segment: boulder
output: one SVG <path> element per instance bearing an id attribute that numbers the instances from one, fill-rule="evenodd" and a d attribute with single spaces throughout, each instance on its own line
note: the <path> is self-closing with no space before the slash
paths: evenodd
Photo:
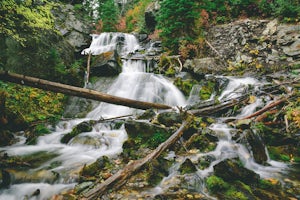
<path id="1" fill-rule="evenodd" d="M 183 66 L 186 69 L 195 73 L 196 74 L 210 74 L 208 73 L 218 74 L 223 72 L 227 69 L 226 68 L 219 65 L 216 58 L 210 57 L 206 57 L 208 58 L 199 58 L 191 60 L 186 60 L 186 61 Z"/>
<path id="2" fill-rule="evenodd" d="M 91 74 L 95 75 L 96 76 L 109 76 L 118 75 L 122 70 L 121 65 L 121 61 L 118 53 L 116 52 L 118 51 L 109 51 L 96 56 L 96 57 L 93 63 L 92 61 L 91 68 Z"/>
<path id="3" fill-rule="evenodd" d="M 71 139 L 80 134 L 84 132 L 90 132 L 92 130 L 92 126 L 87 122 L 83 122 L 79 124 L 75 127 L 73 129 L 70 133 L 65 134 L 61 139 L 61 142 L 67 144 Z"/>
<path id="4" fill-rule="evenodd" d="M 259 179 L 259 175 L 252 171 L 244 167 L 243 166 L 238 159 L 227 159 L 214 166 L 214 171 L 216 176 L 220 177 L 225 181 L 229 182 L 233 182 L 237 180 L 247 183 L 251 184 L 258 183 Z"/>

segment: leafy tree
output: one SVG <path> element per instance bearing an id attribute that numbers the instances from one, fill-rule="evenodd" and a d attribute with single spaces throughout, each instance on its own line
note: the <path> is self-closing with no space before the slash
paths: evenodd
<path id="1" fill-rule="evenodd" d="M 194 29 L 196 21 L 199 17 L 199 12 L 196 12 L 198 7 L 195 0 L 163 0 L 161 3 L 161 7 L 157 19 L 158 23 L 158 27 L 161 31 L 160 35 L 162 39 L 162 43 L 165 48 L 170 49 L 173 53 L 177 53 L 178 51 L 180 40 L 192 40 L 195 36 L 195 29 Z"/>
<path id="2" fill-rule="evenodd" d="M 114 1 L 115 0 L 99 0 L 98 3 L 98 15 L 99 15 L 98 19 L 101 20 L 103 28 L 102 27 L 102 31 L 107 32 L 112 31 L 116 31 L 116 24 L 118 23 L 119 15 L 118 9 Z"/>

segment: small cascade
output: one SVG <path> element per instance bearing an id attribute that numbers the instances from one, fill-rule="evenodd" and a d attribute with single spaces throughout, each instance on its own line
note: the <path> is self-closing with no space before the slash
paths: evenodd
<path id="1" fill-rule="evenodd" d="M 120 55 L 126 55 L 135 51 L 140 48 L 140 47 L 137 40 L 134 35 L 125 33 L 108 33 L 104 32 L 106 33 L 101 33 L 100 35 L 96 34 L 92 34 L 92 40 L 91 44 L 89 48 L 83 50 L 82 53 L 84 55 L 92 54 L 93 55 L 99 55 L 99 54 L 111 51 L 117 50 Z"/>
<path id="2" fill-rule="evenodd" d="M 288 169 L 288 165 L 280 162 L 274 161 L 267 157 L 265 164 L 260 164 L 255 161 L 253 154 L 253 149 L 249 148 L 244 140 L 245 135 L 241 135 L 240 138 L 236 138 L 236 129 L 223 122 L 224 119 L 220 118 L 217 122 L 211 124 L 209 128 L 217 139 L 216 147 L 211 151 L 203 153 L 204 152 L 195 153 L 187 152 L 188 155 L 181 156 L 179 155 L 175 155 L 173 151 L 170 151 L 168 155 L 164 159 L 171 160 L 176 160 L 172 167 L 169 170 L 169 175 L 162 180 L 159 185 L 143 193 L 146 195 L 151 195 L 156 196 L 169 190 L 169 188 L 175 187 L 180 181 L 177 180 L 181 177 L 179 169 L 183 162 L 188 158 L 194 163 L 199 163 L 199 160 L 209 160 L 210 164 L 203 169 L 197 168 L 197 171 L 191 175 L 186 174 L 184 175 L 190 179 L 192 185 L 190 187 L 209 199 L 218 199 L 209 195 L 204 180 L 214 173 L 215 167 L 226 160 L 237 159 L 242 163 L 245 168 L 259 175 L 260 178 L 264 179 L 273 178 L 282 180 L 283 176 Z M 221 77 L 229 80 L 228 84 L 221 94 L 218 100 L 225 100 L 238 97 L 249 87 L 255 88 L 262 84 L 261 82 L 256 79 L 247 77 L 248 78 Z M 254 113 L 256 108 L 263 106 L 263 101 L 259 97 L 251 103 L 243 108 L 235 118 L 239 119 Z M 194 101 L 198 100 L 195 94 L 199 92 L 199 85 L 192 92 L 189 100 L 193 99 Z M 267 150 L 264 146 L 263 152 L 268 156 Z M 257 139 L 261 140 L 257 134 Z"/>

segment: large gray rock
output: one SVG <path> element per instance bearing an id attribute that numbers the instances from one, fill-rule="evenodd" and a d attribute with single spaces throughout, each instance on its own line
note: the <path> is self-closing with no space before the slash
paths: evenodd
<path id="1" fill-rule="evenodd" d="M 183 67 L 186 69 L 191 71 L 195 73 L 196 74 L 200 74 L 215 73 L 219 73 L 227 69 L 218 64 L 217 60 L 215 58 L 211 57 L 206 57 L 208 58 L 203 58 L 190 60 L 186 60 Z"/>
<path id="2" fill-rule="evenodd" d="M 56 23 L 56 28 L 64 37 L 75 49 L 76 52 L 80 52 L 83 48 L 89 44 L 90 37 L 89 36 L 91 29 L 90 23 L 87 22 L 83 19 L 79 17 L 80 15 L 76 15 L 75 12 L 73 5 L 68 4 L 67 5 L 61 6 L 52 11 L 54 12 L 53 13 L 56 18 L 55 25 Z"/>

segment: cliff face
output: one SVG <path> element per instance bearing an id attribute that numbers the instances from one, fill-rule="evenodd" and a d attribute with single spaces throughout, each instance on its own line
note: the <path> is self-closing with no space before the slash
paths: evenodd
<path id="1" fill-rule="evenodd" d="M 246 19 L 222 25 L 213 26 L 207 31 L 206 38 L 208 42 L 211 46 L 206 47 L 212 49 L 207 56 L 208 58 L 189 60 L 186 62 L 185 67 L 192 70 L 197 73 L 206 72 L 221 72 L 229 69 L 232 70 L 249 67 L 253 67 L 254 69 L 292 66 L 300 64 L 300 24 L 280 24 L 277 19 L 271 20 L 252 20 Z"/>

